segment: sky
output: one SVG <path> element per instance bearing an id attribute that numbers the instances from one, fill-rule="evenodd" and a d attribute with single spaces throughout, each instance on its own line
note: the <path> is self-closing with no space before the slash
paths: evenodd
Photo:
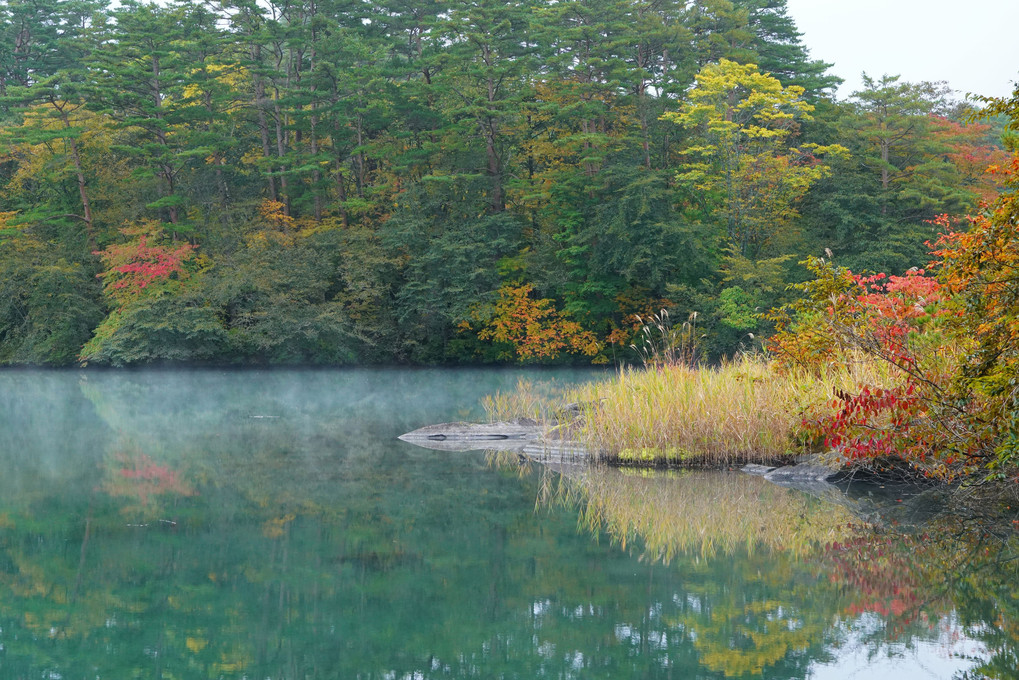
<path id="1" fill-rule="evenodd" d="M 962 96 L 968 93 L 999 97 L 1010 96 L 1019 77 L 1019 0 L 787 0 L 788 13 L 794 19 L 812 58 L 835 63 L 830 72 L 846 80 L 838 93 L 843 100 L 861 87 L 861 71 L 879 79 L 883 74 L 900 75 L 904 81 L 945 81 Z"/>

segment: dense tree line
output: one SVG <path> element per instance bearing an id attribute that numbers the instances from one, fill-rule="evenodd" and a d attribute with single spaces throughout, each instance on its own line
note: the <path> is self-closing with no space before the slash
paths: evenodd
<path id="1" fill-rule="evenodd" d="M 965 124 L 967 111 L 943 85 L 871 78 L 848 102 L 835 100 L 831 65 L 810 59 L 782 0 L 448 0 L 302 0 L 147 3 L 97 0 L 14 0 L 0 7 L 0 362 L 45 364 L 186 361 L 304 363 L 626 359 L 642 319 L 664 307 L 677 319 L 696 312 L 707 350 L 717 357 L 767 330 L 757 312 L 784 301 L 786 286 L 801 277 L 797 262 L 828 247 L 846 266 L 901 272 L 922 261 L 938 215 L 972 212 L 992 191 L 982 167 L 1001 153 L 993 126 Z"/>

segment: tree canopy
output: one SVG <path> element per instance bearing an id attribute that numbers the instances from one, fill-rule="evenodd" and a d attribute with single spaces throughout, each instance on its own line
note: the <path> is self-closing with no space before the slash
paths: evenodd
<path id="1" fill-rule="evenodd" d="M 834 100 L 830 64 L 811 59 L 782 0 L 453 2 L 347 1 L 172 3 L 39 0 L 0 6 L 0 265 L 5 293 L 0 310 L 0 362 L 117 365 L 162 361 L 241 363 L 448 362 L 634 360 L 628 349 L 644 317 L 667 308 L 678 318 L 699 312 L 707 356 L 722 357 L 769 329 L 757 312 L 787 299 L 786 286 L 803 277 L 794 263 L 827 247 L 851 264 L 900 273 L 922 261 L 935 215 L 970 213 L 995 192 L 980 166 L 1003 160 L 999 140 L 938 84 L 870 78 L 848 103 Z"/>

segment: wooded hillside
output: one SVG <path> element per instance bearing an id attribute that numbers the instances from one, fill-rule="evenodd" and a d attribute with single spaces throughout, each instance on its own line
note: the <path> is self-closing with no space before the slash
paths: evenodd
<path id="1" fill-rule="evenodd" d="M 0 6 L 0 363 L 127 365 L 155 361 L 282 363 L 542 361 L 629 361 L 642 320 L 664 307 L 678 323 L 694 313 L 704 352 L 717 358 L 770 332 L 758 313 L 787 300 L 786 286 L 807 276 L 797 262 L 828 249 L 844 267 L 898 273 L 927 262 L 925 241 L 937 237 L 936 216 L 972 213 L 995 192 L 983 168 L 1003 159 L 1000 128 L 967 122 L 969 110 L 942 84 L 873 77 L 848 102 L 834 99 L 831 65 L 811 60 L 781 0 L 445 0 L 322 0 L 108 5 L 102 0 L 13 0 Z"/>

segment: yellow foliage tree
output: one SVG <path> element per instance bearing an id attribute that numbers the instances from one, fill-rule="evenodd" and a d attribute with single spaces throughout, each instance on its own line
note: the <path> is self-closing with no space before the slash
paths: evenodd
<path id="1" fill-rule="evenodd" d="M 798 86 L 783 87 L 780 81 L 768 74 L 762 74 L 754 64 L 741 64 L 724 59 L 716 64 L 707 64 L 696 77 L 696 84 L 680 111 L 664 114 L 666 118 L 693 132 L 692 144 L 684 152 L 690 161 L 677 176 L 678 180 L 701 194 L 707 212 L 723 218 L 728 245 L 738 256 L 755 260 L 764 255 L 765 248 L 796 215 L 794 205 L 818 179 L 825 177 L 831 170 L 820 159 L 849 153 L 843 146 L 807 144 L 796 147 L 788 145 L 801 121 L 809 121 L 814 107 L 803 100 L 804 89 Z"/>

